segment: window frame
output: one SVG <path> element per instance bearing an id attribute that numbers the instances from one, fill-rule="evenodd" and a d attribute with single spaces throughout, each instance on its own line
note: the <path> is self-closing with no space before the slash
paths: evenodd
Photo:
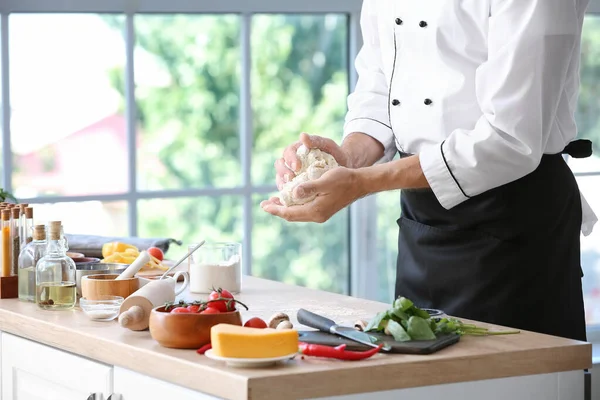
<path id="1" fill-rule="evenodd" d="M 274 185 L 253 185 L 251 179 L 252 143 L 253 139 L 250 76 L 251 55 L 250 34 L 253 14 L 314 14 L 335 13 L 348 15 L 348 63 L 349 89 L 353 90 L 357 77 L 353 62 L 362 44 L 360 29 L 360 13 L 363 0 L 305 0 L 298 2 L 287 0 L 172 0 L 168 2 L 161 0 L 80 0 L 76 2 L 66 2 L 62 0 L 3 0 L 0 5 L 0 113 L 2 145 L 2 164 L 1 187 L 12 192 L 12 158 L 10 132 L 9 65 L 9 13 L 119 13 L 125 16 L 124 34 L 126 43 L 126 116 L 127 120 L 128 192 L 106 195 L 62 196 L 42 197 L 27 199 L 29 203 L 100 201 L 126 201 L 128 205 L 128 219 L 129 235 L 136 236 L 138 225 L 138 201 L 142 199 L 234 195 L 243 197 L 243 246 L 246 257 L 244 274 L 252 274 L 252 194 L 269 194 L 277 189 Z M 152 191 L 139 191 L 136 186 L 136 161 L 134 71 L 133 56 L 135 40 L 134 19 L 136 14 L 149 14 L 154 13 L 218 14 L 223 13 L 241 15 L 240 41 L 242 66 L 241 85 L 240 141 L 243 178 L 241 186 L 230 188 L 204 188 Z M 354 203 L 348 210 L 349 226 L 350 262 L 347 286 L 348 295 L 364 298 L 374 298 L 377 291 L 378 273 L 372 262 L 377 259 L 377 204 L 375 196 L 369 196 Z M 600 342 L 600 326 L 588 328 L 589 339 Z M 600 14 L 600 0 L 591 0 L 587 14 Z M 600 171 L 574 174 L 578 176 L 599 176 Z"/>

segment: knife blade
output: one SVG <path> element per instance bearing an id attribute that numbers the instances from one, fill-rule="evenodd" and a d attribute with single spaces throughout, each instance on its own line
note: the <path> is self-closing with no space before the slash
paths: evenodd
<path id="1" fill-rule="evenodd" d="M 364 332 L 357 331 L 355 328 L 338 325 L 332 320 L 322 316 L 301 308 L 297 313 L 297 319 L 300 324 L 328 333 L 344 337 L 362 344 L 372 347 L 377 347 L 381 344 L 383 346 L 381 350 L 386 351 L 391 351 L 391 346 L 377 338 Z"/>

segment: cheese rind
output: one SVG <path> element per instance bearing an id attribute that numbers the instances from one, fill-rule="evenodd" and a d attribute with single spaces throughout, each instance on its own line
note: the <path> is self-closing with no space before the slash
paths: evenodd
<path id="1" fill-rule="evenodd" d="M 299 340 L 297 331 L 292 329 L 277 330 L 268 328 L 264 329 L 254 328 L 225 324 L 219 324 L 211 327 L 211 343 L 214 354 L 221 357 L 236 358 L 270 358 L 286 356 L 296 353 L 298 349 Z"/>

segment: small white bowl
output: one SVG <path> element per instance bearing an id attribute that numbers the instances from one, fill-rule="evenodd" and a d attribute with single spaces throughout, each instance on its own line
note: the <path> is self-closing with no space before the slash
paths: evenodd
<path id="1" fill-rule="evenodd" d="M 120 307 L 124 300 L 124 298 L 120 296 L 102 296 L 96 300 L 89 300 L 85 298 L 80 298 L 79 303 L 80 307 L 90 319 L 98 321 L 111 321 L 118 317 L 120 309 Z"/>

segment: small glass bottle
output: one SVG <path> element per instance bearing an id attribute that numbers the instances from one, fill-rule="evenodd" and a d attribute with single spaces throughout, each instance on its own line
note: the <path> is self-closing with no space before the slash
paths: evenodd
<path id="1" fill-rule="evenodd" d="M 36 266 L 38 261 L 45 255 L 47 243 L 46 236 L 46 229 L 45 225 L 35 225 L 33 232 L 33 240 L 22 249 L 18 260 L 19 264 L 18 279 L 18 290 L 19 300 L 26 301 L 35 302 L 36 294 Z"/>
<path id="2" fill-rule="evenodd" d="M 33 240 L 32 234 L 33 226 L 33 207 L 27 206 L 23 208 L 24 214 L 22 217 L 21 236 L 21 242 L 23 246 L 29 243 Z"/>
<path id="3" fill-rule="evenodd" d="M 10 232 L 10 215 L 11 213 L 9 209 L 5 209 L 1 211 L 0 238 L 0 268 L 1 276 L 4 277 L 11 276 L 11 269 L 12 265 L 11 260 Z"/>
<path id="4" fill-rule="evenodd" d="M 20 218 L 20 207 L 15 207 L 11 209 L 11 219 L 10 223 L 11 237 L 11 275 L 17 276 L 18 272 L 18 259 L 20 252 L 21 244 L 20 231 L 21 233 Z"/>
<path id="5" fill-rule="evenodd" d="M 66 255 L 66 247 L 62 230 L 62 225 L 60 221 L 54 221 L 49 223 L 47 246 L 45 255 L 39 260 L 36 266 L 36 302 L 40 308 L 50 310 L 57 310 L 72 309 L 77 301 L 76 294 L 76 266 L 73 260 Z"/>

